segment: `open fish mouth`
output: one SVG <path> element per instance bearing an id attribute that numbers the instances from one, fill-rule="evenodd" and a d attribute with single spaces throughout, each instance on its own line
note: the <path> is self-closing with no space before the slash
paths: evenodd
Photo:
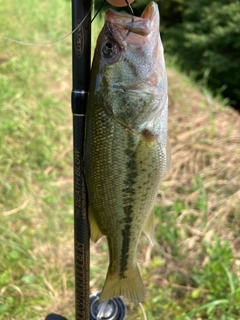
<path id="1" fill-rule="evenodd" d="M 140 17 L 133 16 L 128 14 L 120 13 L 110 9 L 106 13 L 105 19 L 106 23 L 106 26 L 108 30 L 117 41 L 122 50 L 126 50 L 127 42 L 134 42 L 134 35 L 143 36 L 143 37 L 140 41 L 144 42 L 144 37 L 148 36 L 152 31 L 156 31 L 158 35 L 159 29 L 159 21 L 158 8 L 157 3 L 151 2 L 146 8 Z M 139 36 L 138 41 L 139 43 Z"/>
<path id="2" fill-rule="evenodd" d="M 119 27 L 117 28 L 122 28 L 126 30 L 137 34 L 140 35 L 146 36 L 147 35 L 151 32 L 151 20 L 147 18 L 143 19 L 139 17 L 131 16 L 127 14 L 121 14 L 113 10 L 108 10 L 106 14 L 106 21 L 107 21 L 113 25 L 117 25 Z"/>
<path id="3" fill-rule="evenodd" d="M 133 16 L 128 14 L 120 13 L 117 12 L 111 9 L 106 12 L 106 15 L 105 20 L 118 25 L 118 26 L 126 29 L 127 30 L 140 35 L 148 35 L 151 31 L 153 22 L 156 26 L 158 21 L 156 23 L 156 16 L 158 16 L 158 7 L 156 3 L 152 2 L 146 7 L 146 8 L 140 17 Z"/>

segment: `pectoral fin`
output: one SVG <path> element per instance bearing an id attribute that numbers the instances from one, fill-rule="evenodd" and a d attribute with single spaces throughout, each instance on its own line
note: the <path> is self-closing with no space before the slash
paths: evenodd
<path id="1" fill-rule="evenodd" d="M 154 221 L 155 215 L 154 206 L 150 213 L 145 224 L 144 229 L 143 227 L 143 232 L 145 233 L 149 240 L 152 245 L 156 244 L 155 243 L 154 236 Z"/>
<path id="2" fill-rule="evenodd" d="M 95 219 L 92 213 L 90 208 L 89 207 L 88 214 L 89 221 L 90 227 L 90 235 L 91 239 L 94 243 L 98 241 L 103 235 L 99 228 Z"/>

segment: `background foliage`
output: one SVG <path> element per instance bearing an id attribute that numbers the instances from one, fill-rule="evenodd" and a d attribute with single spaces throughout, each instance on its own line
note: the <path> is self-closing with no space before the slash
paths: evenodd
<path id="1" fill-rule="evenodd" d="M 233 104 L 240 105 L 240 91 L 239 87 L 240 77 L 239 69 L 240 63 L 240 2 L 237 0 L 220 0 L 216 1 L 198 0 L 191 1 L 179 0 L 168 0 L 161 3 L 160 7 L 162 10 L 162 38 L 165 45 L 166 53 L 171 56 L 176 55 L 179 63 L 183 70 L 190 72 L 194 72 L 196 79 L 200 79 L 215 92 L 219 92 L 230 99 Z"/>

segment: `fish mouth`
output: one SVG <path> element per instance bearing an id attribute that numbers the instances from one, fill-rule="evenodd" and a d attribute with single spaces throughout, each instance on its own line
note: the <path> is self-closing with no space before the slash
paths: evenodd
<path id="1" fill-rule="evenodd" d="M 147 36 L 154 30 L 152 29 L 157 29 L 158 33 L 159 23 L 159 16 L 158 7 L 155 2 L 150 2 L 145 9 L 140 18 L 132 15 L 117 12 L 111 9 L 106 12 L 105 20 L 118 28 L 126 30 L 127 32 L 131 32 L 138 35 Z"/>

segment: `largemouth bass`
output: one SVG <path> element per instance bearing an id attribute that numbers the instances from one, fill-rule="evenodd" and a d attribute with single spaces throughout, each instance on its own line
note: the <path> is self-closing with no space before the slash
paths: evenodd
<path id="1" fill-rule="evenodd" d="M 153 243 L 154 213 L 154 204 L 166 166 L 170 165 L 170 150 L 167 137 L 167 119 L 168 109 L 167 78 L 162 45 L 159 34 L 159 12 L 156 4 L 152 1 L 146 8 L 140 18 L 110 10 L 106 12 L 105 23 L 97 41 L 92 68 L 89 99 L 87 109 L 84 153 L 85 171 L 89 200 L 89 216 L 91 235 L 91 239 L 95 242 L 105 234 L 108 242 L 110 262 L 106 279 L 100 298 L 100 302 L 121 295 L 137 303 L 144 301 L 145 290 L 136 260 L 137 245 L 142 231 L 144 231 Z"/>

